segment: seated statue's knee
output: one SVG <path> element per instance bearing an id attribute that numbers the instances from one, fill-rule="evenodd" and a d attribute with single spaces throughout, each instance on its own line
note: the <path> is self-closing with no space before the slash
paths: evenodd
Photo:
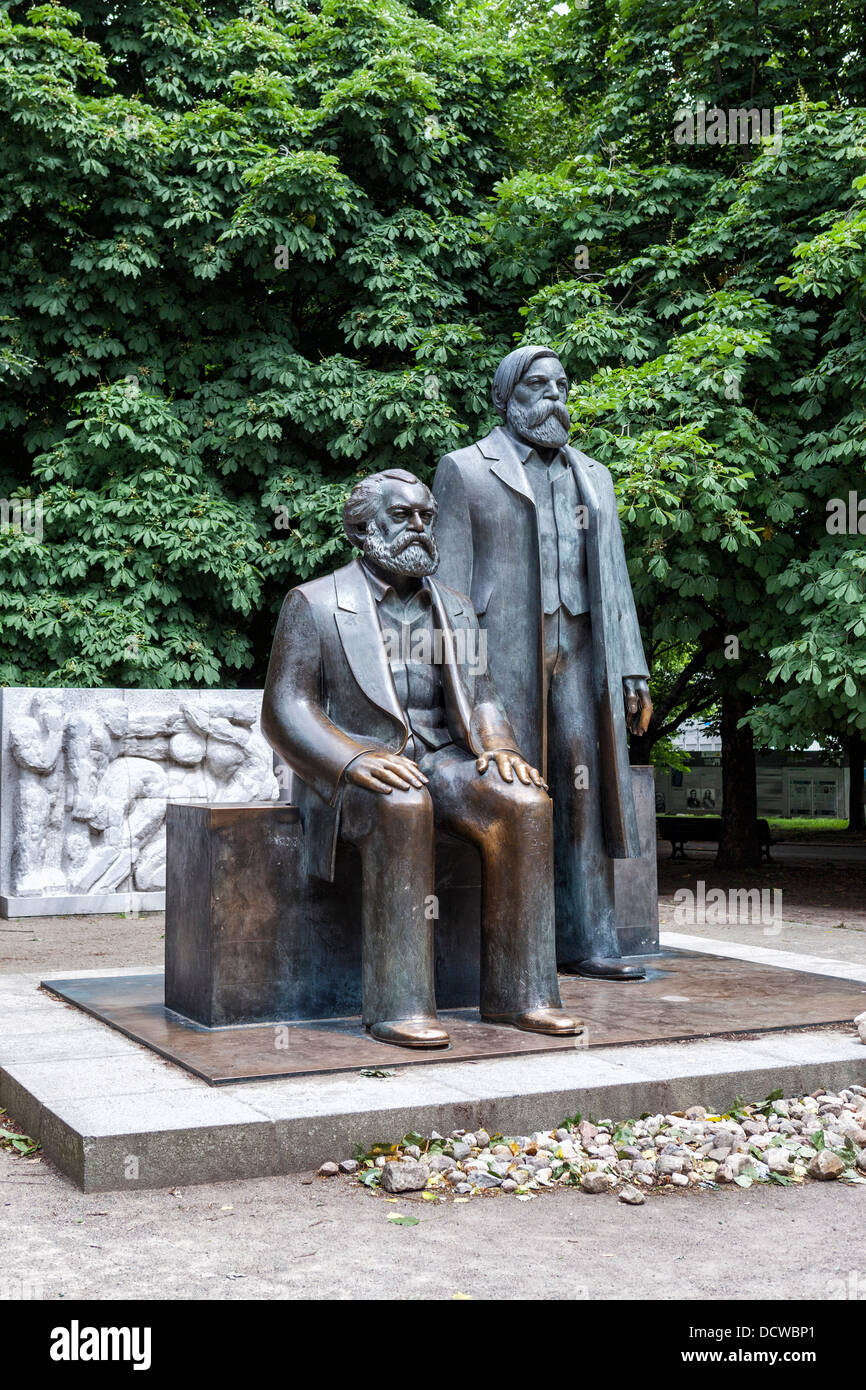
<path id="1" fill-rule="evenodd" d="M 412 787 L 405 790 L 395 788 L 389 793 L 376 794 L 376 810 L 380 818 L 387 821 L 402 820 L 413 823 L 433 818 L 433 803 L 429 792 L 426 787 L 417 788 Z"/>
<path id="2" fill-rule="evenodd" d="M 530 810 L 537 810 L 545 804 L 550 804 L 550 798 L 547 792 L 533 783 L 527 785 L 515 777 L 511 784 L 501 779 L 494 785 L 502 803 L 518 814 Z"/>
<path id="3" fill-rule="evenodd" d="M 531 824 L 541 827 L 549 823 L 552 828 L 552 802 L 547 792 L 534 784 L 526 785 L 516 778 L 510 784 L 501 779 L 487 784 L 486 789 L 487 806 L 492 813 L 486 833 L 495 838 L 499 827 L 506 825 L 517 828 Z"/>

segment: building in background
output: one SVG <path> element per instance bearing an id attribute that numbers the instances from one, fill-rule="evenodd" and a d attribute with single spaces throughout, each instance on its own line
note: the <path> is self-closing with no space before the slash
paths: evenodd
<path id="1" fill-rule="evenodd" d="M 770 818 L 846 818 L 848 814 L 848 770 L 842 757 L 836 759 L 815 745 L 803 752 L 763 750 L 756 755 L 758 815 Z M 675 745 L 689 755 L 690 770 L 679 772 L 657 767 L 655 774 L 656 808 L 658 813 L 719 814 L 722 806 L 721 739 L 700 723 L 685 726 L 675 740 Z"/>

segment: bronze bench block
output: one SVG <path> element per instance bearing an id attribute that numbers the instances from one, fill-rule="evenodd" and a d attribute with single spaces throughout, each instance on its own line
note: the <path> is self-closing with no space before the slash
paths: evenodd
<path id="1" fill-rule="evenodd" d="M 239 803 L 167 803 L 166 943 L 166 1006 L 207 1027 L 278 1021 L 344 1018 L 361 1014 L 360 858 L 353 846 L 339 843 L 334 883 L 308 876 L 304 867 L 304 834 L 297 807 L 285 802 Z M 447 835 L 436 834 L 436 995 L 438 1009 L 477 1007 L 480 971 L 480 859 L 474 847 Z M 620 944 L 624 954 L 658 951 L 657 893 L 652 768 L 631 769 L 641 838 L 641 859 L 616 862 L 616 899 Z"/>
<path id="2" fill-rule="evenodd" d="M 167 804 L 166 944 L 166 1006 L 178 1013 L 208 1027 L 277 1021 L 326 1019 L 355 1016 L 361 1011 L 360 863 L 356 850 L 341 843 L 333 884 L 305 874 L 303 831 L 297 808 L 287 803 L 216 804 L 199 802 Z M 438 900 L 436 992 L 439 1009 L 478 1005 L 480 961 L 480 861 L 473 847 L 438 835 L 436 895 Z"/>

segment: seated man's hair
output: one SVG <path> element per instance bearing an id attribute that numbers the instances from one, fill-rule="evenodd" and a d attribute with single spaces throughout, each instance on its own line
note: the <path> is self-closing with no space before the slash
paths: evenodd
<path id="1" fill-rule="evenodd" d="M 353 489 L 343 508 L 342 519 L 345 533 L 353 545 L 362 546 L 367 523 L 374 515 L 380 501 L 383 479 L 391 479 L 423 486 L 420 479 L 405 470 L 391 469 L 371 475 L 357 483 Z M 438 511 L 438 505 L 431 495 L 434 511 Z"/>

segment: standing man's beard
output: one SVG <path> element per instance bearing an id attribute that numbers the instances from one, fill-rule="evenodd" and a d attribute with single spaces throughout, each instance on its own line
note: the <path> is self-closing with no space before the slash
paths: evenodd
<path id="1" fill-rule="evenodd" d="M 384 538 L 375 520 L 371 519 L 367 524 L 364 540 L 364 555 L 377 563 L 384 570 L 403 575 L 422 577 L 434 573 L 439 564 L 439 551 L 433 536 L 410 536 L 402 535 L 390 542 Z"/>
<path id="2" fill-rule="evenodd" d="M 545 400 L 526 406 L 520 404 L 512 397 L 507 401 L 506 414 L 506 423 L 513 434 L 534 445 L 550 448 L 560 447 L 567 443 L 570 420 L 569 411 L 563 402 Z"/>

